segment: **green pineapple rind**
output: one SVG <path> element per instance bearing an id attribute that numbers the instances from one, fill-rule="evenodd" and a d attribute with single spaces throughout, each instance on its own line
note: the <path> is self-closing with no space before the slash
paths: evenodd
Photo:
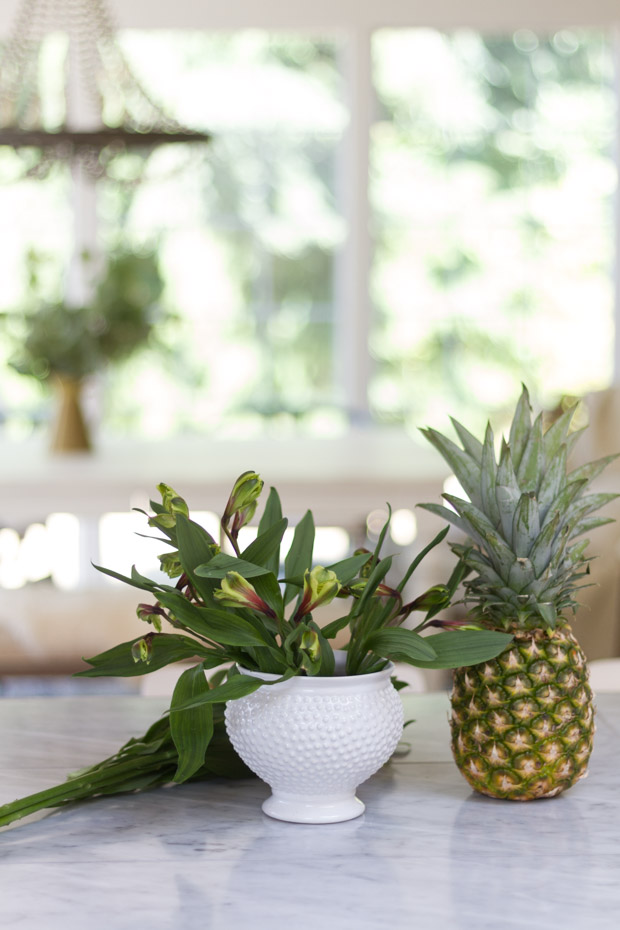
<path id="1" fill-rule="evenodd" d="M 557 795 L 585 776 L 591 751 L 594 731 L 594 716 L 585 655 L 568 629 L 564 627 L 550 634 L 517 634 L 514 643 L 496 659 L 476 666 L 457 670 L 454 675 L 451 718 L 452 750 L 456 763 L 469 784 L 480 793 L 505 800 L 529 800 Z"/>

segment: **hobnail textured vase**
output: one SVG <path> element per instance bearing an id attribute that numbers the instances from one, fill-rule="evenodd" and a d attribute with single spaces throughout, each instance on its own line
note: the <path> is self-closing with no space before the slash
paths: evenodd
<path id="1" fill-rule="evenodd" d="M 298 676 L 287 681 L 261 688 L 250 695 L 228 703 L 226 709 L 226 727 L 233 746 L 245 763 L 271 787 L 272 794 L 263 804 L 263 811 L 273 818 L 298 823 L 328 823 L 349 820 L 361 815 L 366 807 L 355 795 L 357 787 L 374 773 L 390 758 L 402 734 L 403 724 L 402 703 L 390 680 L 392 665 L 379 672 L 359 676 L 312 677 Z M 279 676 L 239 669 L 244 674 L 272 681 Z"/>

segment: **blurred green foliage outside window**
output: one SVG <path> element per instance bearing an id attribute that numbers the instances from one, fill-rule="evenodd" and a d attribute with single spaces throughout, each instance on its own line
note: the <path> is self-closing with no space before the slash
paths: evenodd
<path id="1" fill-rule="evenodd" d="M 599 33 L 570 31 L 540 37 L 524 30 L 503 38 L 462 30 L 448 35 L 429 29 L 377 30 L 371 43 L 376 110 L 370 139 L 373 260 L 370 276 L 373 311 L 369 341 L 369 406 L 373 422 L 414 428 L 428 422 L 440 429 L 448 411 L 474 428 L 491 412 L 509 409 L 523 379 L 546 401 L 606 386 L 612 381 L 614 197 L 617 171 L 613 151 L 616 105 L 611 41 Z M 338 320 L 346 295 L 338 285 L 339 265 L 347 234 L 341 182 L 356 151 L 346 144 L 349 96 L 341 65 L 344 40 L 249 31 L 225 33 L 126 31 L 121 38 L 132 67 L 153 96 L 181 121 L 214 133 L 208 150 L 168 146 L 153 153 L 144 170 L 134 155 L 120 157 L 98 192 L 99 226 L 103 249 L 156 247 L 166 284 L 165 301 L 182 319 L 161 334 L 172 350 L 164 356 L 146 352 L 99 383 L 102 435 L 164 437 L 183 431 L 251 438 L 268 429 L 272 435 L 332 435 L 347 428 L 347 398 L 341 396 L 337 368 L 350 346 Z M 59 170 L 46 180 L 9 184 L 12 163 L 0 152 L 0 249 L 3 279 L 0 310 L 19 304 L 28 285 L 24 259 L 29 247 L 49 257 L 47 277 L 40 275 L 52 298 L 62 292 L 72 233 L 69 176 Z M 46 399 L 36 385 L 0 366 L 0 411 L 11 435 L 21 435 L 47 415 Z"/>
<path id="2" fill-rule="evenodd" d="M 371 387 L 371 403 L 376 419 L 415 424 L 445 422 L 448 412 L 479 429 L 491 411 L 501 413 L 524 379 L 548 405 L 566 393 L 580 394 L 609 386 L 613 371 L 614 294 L 613 285 L 616 103 L 612 43 L 605 35 L 565 30 L 543 38 L 523 29 L 510 37 L 488 37 L 466 30 L 447 35 L 428 29 L 378 31 L 374 38 L 374 75 L 380 113 L 373 127 L 371 193 L 375 219 L 376 250 L 372 286 L 377 311 L 370 342 L 377 369 Z"/>

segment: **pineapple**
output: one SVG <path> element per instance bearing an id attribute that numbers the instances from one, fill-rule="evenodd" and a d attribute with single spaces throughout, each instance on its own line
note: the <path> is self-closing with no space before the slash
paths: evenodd
<path id="1" fill-rule="evenodd" d="M 498 463 L 490 424 L 482 443 L 459 423 L 452 421 L 463 448 L 431 428 L 422 431 L 451 467 L 470 500 L 443 494 L 454 510 L 432 503 L 422 507 L 447 519 L 468 537 L 466 542 L 451 545 L 469 571 L 464 583 L 472 620 L 486 628 L 510 632 L 515 639 L 497 659 L 455 671 L 451 703 L 452 751 L 460 771 L 475 790 L 498 799 L 523 800 L 555 796 L 586 774 L 594 732 L 594 711 L 585 655 L 569 628 L 566 615 L 576 607 L 575 593 L 589 573 L 588 540 L 579 537 L 609 520 L 592 514 L 618 495 L 588 492 L 588 486 L 615 456 L 609 456 L 567 473 L 567 457 L 581 431 L 569 431 L 574 410 L 568 410 L 544 432 L 542 413 L 532 422 L 528 391 L 523 387 L 507 440 L 503 439 Z"/>

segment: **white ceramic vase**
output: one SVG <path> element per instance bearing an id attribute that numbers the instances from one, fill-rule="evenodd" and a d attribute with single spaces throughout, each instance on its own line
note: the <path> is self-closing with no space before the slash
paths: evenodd
<path id="1" fill-rule="evenodd" d="M 356 788 L 373 774 L 390 758 L 402 734 L 403 712 L 401 701 L 389 678 L 394 668 L 391 664 L 380 672 L 355 676 L 313 677 L 299 676 L 284 682 L 262 688 L 248 696 L 228 703 L 226 709 L 226 727 L 233 746 L 245 763 L 272 788 L 272 795 L 263 803 L 263 811 L 273 818 L 298 823 L 330 823 L 353 819 L 364 812 L 365 806 L 355 795 Z M 279 676 L 240 669 L 241 673 L 269 681 Z M 336 654 L 337 670 L 343 667 L 344 656 Z"/>

